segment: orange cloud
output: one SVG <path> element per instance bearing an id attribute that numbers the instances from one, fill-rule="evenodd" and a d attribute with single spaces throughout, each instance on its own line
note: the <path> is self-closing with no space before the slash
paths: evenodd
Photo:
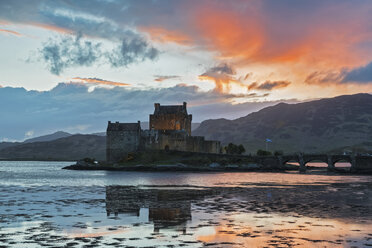
<path id="1" fill-rule="evenodd" d="M 193 35 L 195 43 L 201 43 L 210 50 L 219 52 L 221 58 L 232 58 L 238 64 L 260 63 L 264 64 L 271 63 L 304 63 L 311 66 L 330 67 L 358 66 L 364 64 L 371 59 L 372 51 L 365 46 L 357 47 L 366 42 L 372 42 L 372 32 L 368 20 L 368 14 L 360 8 L 346 5 L 324 7 L 311 14 L 306 11 L 307 17 L 302 17 L 296 12 L 296 19 L 291 20 L 289 16 L 278 17 L 269 12 L 258 4 L 256 8 L 247 9 L 231 8 L 215 4 L 202 6 L 195 10 L 194 17 L 198 16 L 201 18 L 193 18 L 191 22 L 198 35 Z M 294 25 L 297 19 L 298 24 Z"/>
<path id="2" fill-rule="evenodd" d="M 0 32 L 10 33 L 10 34 L 18 36 L 22 36 L 23 35 L 18 32 L 12 30 L 4 29 L 0 29 Z"/>
<path id="3" fill-rule="evenodd" d="M 265 81 L 265 82 L 259 85 L 256 82 L 249 85 L 248 88 L 249 90 L 253 89 L 260 90 L 270 91 L 273 89 L 285 88 L 286 87 L 290 85 L 291 83 L 287 81 Z"/>
<path id="4" fill-rule="evenodd" d="M 162 82 L 166 80 L 175 79 L 179 79 L 180 77 L 181 76 L 171 75 L 154 75 L 155 79 L 153 80 L 157 82 Z"/>
<path id="5" fill-rule="evenodd" d="M 224 75 L 212 74 L 203 74 L 203 75 L 198 76 L 199 80 L 205 81 L 205 80 L 209 81 L 213 81 L 215 84 L 215 89 L 217 92 L 224 93 L 230 93 L 233 85 L 235 84 L 237 86 L 245 89 L 246 90 L 247 89 L 247 85 L 244 84 L 237 80 L 236 80 L 229 76 Z"/>
<path id="6" fill-rule="evenodd" d="M 86 83 L 95 84 L 109 85 L 118 86 L 129 86 L 130 84 L 123 83 L 111 81 L 95 78 L 86 78 L 76 77 L 71 79 L 76 80 L 78 80 Z"/>
<path id="7" fill-rule="evenodd" d="M 166 29 L 161 27 L 140 27 L 139 29 L 143 32 L 149 34 L 150 38 L 154 41 L 162 43 L 171 42 L 176 43 L 180 45 L 191 45 L 192 41 L 190 37 L 187 36 L 187 35 L 177 31 L 169 30 Z"/>
<path id="8" fill-rule="evenodd" d="M 72 31 L 68 29 L 60 27 L 53 25 L 46 24 L 40 23 L 30 23 L 31 26 L 34 26 L 48 30 L 60 33 L 67 34 L 72 33 Z"/>
<path id="9" fill-rule="evenodd" d="M 9 23 L 9 22 L 2 20 L 0 20 L 0 25 L 8 25 Z"/>
<path id="10" fill-rule="evenodd" d="M 265 39 L 262 26 L 256 16 L 248 14 L 244 17 L 235 12 L 211 7 L 212 6 L 206 6 L 198 9 L 195 15 L 201 17 L 193 20 L 193 25 L 202 38 L 205 45 L 210 49 L 216 50 L 220 52 L 222 57 L 227 58 L 245 58 L 243 59 L 252 58 L 262 46 Z"/>
<path id="11" fill-rule="evenodd" d="M 236 86 L 246 91 L 248 86 L 244 84 L 235 78 L 234 76 L 236 73 L 233 67 L 232 67 L 227 64 L 221 64 L 219 65 L 211 68 L 201 75 L 198 76 L 199 80 L 204 80 L 213 81 L 215 84 L 215 90 L 221 93 L 231 93 L 232 86 Z"/>

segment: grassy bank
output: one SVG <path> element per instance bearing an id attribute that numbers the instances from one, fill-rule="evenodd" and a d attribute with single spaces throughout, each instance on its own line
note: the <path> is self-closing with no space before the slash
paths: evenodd
<path id="1" fill-rule="evenodd" d="M 143 165 L 154 165 L 177 164 L 182 164 L 190 166 L 208 166 L 214 163 L 224 166 L 235 164 L 237 165 L 250 164 L 255 162 L 248 156 L 233 155 L 221 154 L 211 154 L 190 152 L 174 151 L 144 151 L 130 154 L 125 158 L 117 163 L 118 166 L 130 166 L 142 164 Z"/>

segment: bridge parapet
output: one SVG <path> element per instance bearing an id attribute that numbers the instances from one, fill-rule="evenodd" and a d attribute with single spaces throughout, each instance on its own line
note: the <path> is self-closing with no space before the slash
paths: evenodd
<path id="1" fill-rule="evenodd" d="M 271 167 L 275 166 L 278 168 L 285 168 L 285 164 L 289 162 L 295 162 L 299 164 L 299 169 L 302 173 L 306 171 L 306 164 L 310 162 L 323 162 L 328 165 L 327 169 L 331 171 L 335 170 L 335 163 L 342 161 L 349 162 L 351 165 L 350 172 L 360 172 L 367 171 L 372 172 L 372 156 L 367 156 L 343 155 L 311 154 L 293 154 L 291 155 L 270 156 L 258 157 L 254 157 L 255 161 L 265 166 L 269 166 Z"/>

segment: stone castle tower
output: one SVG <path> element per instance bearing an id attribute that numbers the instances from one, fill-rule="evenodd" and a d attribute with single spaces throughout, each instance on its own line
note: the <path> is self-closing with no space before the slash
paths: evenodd
<path id="1" fill-rule="evenodd" d="M 125 123 L 113 122 L 109 121 L 106 133 L 106 159 L 110 162 L 114 161 L 118 161 L 123 158 L 123 153 L 136 152 L 140 145 L 141 139 L 141 129 L 140 122 L 136 123 Z"/>
<path id="2" fill-rule="evenodd" d="M 162 106 L 158 103 L 155 103 L 154 106 L 155 107 L 154 114 L 150 115 L 149 120 L 149 128 L 152 130 L 166 131 L 169 130 L 185 130 L 191 137 L 191 129 L 192 115 L 188 115 L 186 106 L 186 102 L 183 102 L 183 105 L 170 105 Z"/>

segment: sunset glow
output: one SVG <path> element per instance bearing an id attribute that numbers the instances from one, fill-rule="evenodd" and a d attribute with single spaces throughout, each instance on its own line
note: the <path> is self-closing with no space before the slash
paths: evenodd
<path id="1" fill-rule="evenodd" d="M 23 88 L 30 94 L 35 90 L 47 95 L 65 85 L 73 86 L 72 82 L 87 86 L 90 99 L 95 90 L 106 89 L 104 97 L 123 101 L 125 95 L 146 94 L 146 98 L 157 102 L 159 98 L 169 104 L 176 104 L 179 97 L 202 112 L 202 120 L 210 118 L 225 118 L 225 114 L 217 110 L 222 106 L 235 118 L 248 114 L 259 103 L 263 106 L 273 105 L 279 102 L 298 102 L 343 95 L 372 92 L 372 3 L 366 0 L 292 1 L 261 0 L 243 1 L 206 0 L 200 1 L 158 1 L 145 3 L 136 1 L 92 1 L 89 6 L 79 1 L 72 3 L 57 1 L 32 0 L 22 2 L 3 1 L 0 5 L 1 74 L 0 83 L 5 88 Z M 71 96 L 68 90 L 62 92 Z M 123 109 L 127 114 L 131 111 Z"/>
<path id="2" fill-rule="evenodd" d="M 72 78 L 72 80 L 76 80 L 82 82 L 93 84 L 111 85 L 114 86 L 127 86 L 131 84 L 129 84 L 123 83 L 110 81 L 106 80 L 104 80 L 96 78 L 86 78 L 74 77 L 76 78 Z"/>

